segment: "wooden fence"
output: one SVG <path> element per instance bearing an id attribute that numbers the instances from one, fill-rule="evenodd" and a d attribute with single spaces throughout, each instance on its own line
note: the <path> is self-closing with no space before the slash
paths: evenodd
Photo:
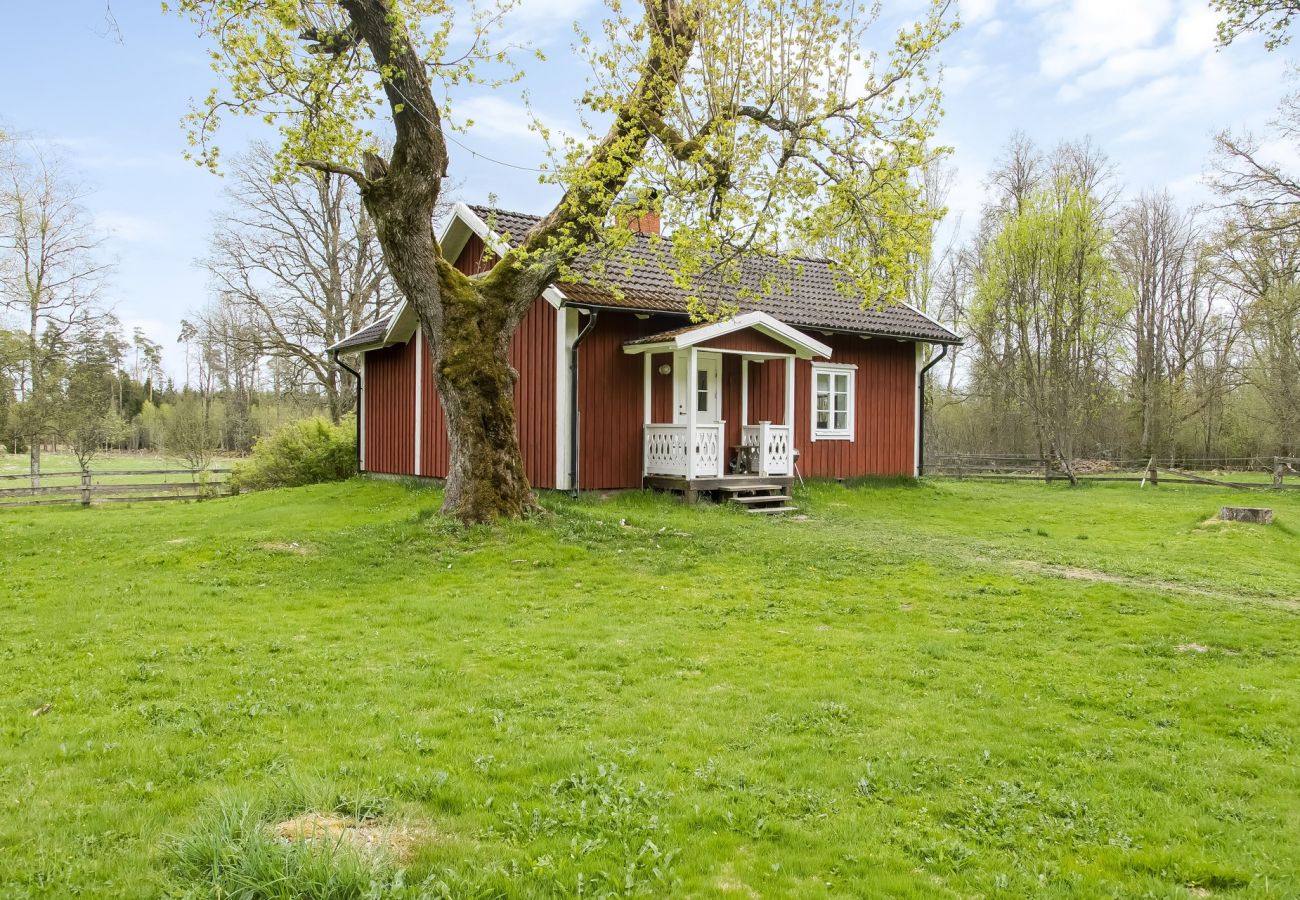
<path id="1" fill-rule="evenodd" d="M 1080 481 L 1197 484 L 1238 489 L 1283 490 L 1300 490 L 1300 457 L 1267 457 L 1159 460 L 1079 459 L 1074 461 L 1076 479 Z M 1047 465 L 1039 458 L 1020 455 L 990 454 L 950 454 L 937 456 L 927 463 L 926 474 L 966 479 L 1068 481 L 1070 477 L 1059 469 Z"/>
<path id="2" fill-rule="evenodd" d="M 109 503 L 207 499 L 230 494 L 229 479 L 220 477 L 230 472 L 230 468 L 209 468 L 205 470 L 176 468 L 144 470 L 66 472 L 44 472 L 36 479 L 31 474 L 0 475 L 0 508 L 79 504 L 85 506 Z M 10 486 L 20 480 L 30 482 L 22 486 Z"/>

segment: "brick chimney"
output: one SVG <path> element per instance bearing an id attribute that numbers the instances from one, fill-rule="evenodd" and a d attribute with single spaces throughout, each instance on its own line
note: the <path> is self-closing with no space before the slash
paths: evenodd
<path id="1" fill-rule="evenodd" d="M 631 231 L 655 235 L 661 234 L 661 222 L 659 214 L 653 211 L 642 212 L 630 214 L 627 221 L 627 226 Z"/>
<path id="2" fill-rule="evenodd" d="M 661 223 L 660 216 L 656 209 L 659 205 L 659 191 L 652 189 L 646 193 L 645 200 L 646 209 L 629 212 L 626 221 L 626 225 L 630 231 L 658 236 L 661 232 Z"/>

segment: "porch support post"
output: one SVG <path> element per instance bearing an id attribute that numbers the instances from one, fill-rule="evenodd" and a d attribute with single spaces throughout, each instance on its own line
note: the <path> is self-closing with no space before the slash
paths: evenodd
<path id="1" fill-rule="evenodd" d="M 784 424 L 791 429 L 791 442 L 793 447 L 793 431 L 795 411 L 795 358 L 793 355 L 786 358 L 785 386 L 785 401 Z"/>
<path id="2" fill-rule="evenodd" d="M 642 439 L 643 463 L 643 480 L 648 473 L 648 448 L 649 434 L 648 429 L 652 419 L 651 409 L 652 401 L 652 379 L 651 352 L 642 352 L 644 380 L 643 399 L 644 418 Z"/>
<path id="3" fill-rule="evenodd" d="M 696 476 L 695 463 L 697 387 L 698 371 L 698 358 L 696 346 L 692 345 L 688 351 L 688 366 L 685 380 L 687 421 L 686 446 L 687 457 L 686 464 L 686 476 L 689 481 Z"/>
<path id="4" fill-rule="evenodd" d="M 651 353 L 647 352 L 642 354 L 644 379 L 643 400 L 644 424 L 649 425 L 652 421 L 652 372 Z"/>

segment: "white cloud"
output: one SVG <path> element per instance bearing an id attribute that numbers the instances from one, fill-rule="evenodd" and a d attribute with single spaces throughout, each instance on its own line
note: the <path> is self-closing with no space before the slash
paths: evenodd
<path id="1" fill-rule="evenodd" d="M 1166 74 L 1214 53 L 1215 15 L 1208 7 L 1186 0 L 1184 7 L 1159 34 L 1160 40 L 1150 45 L 1113 53 L 1096 66 L 1062 86 L 1058 96 L 1062 101 L 1074 101 L 1093 91 L 1124 87 L 1138 81 Z"/>
<path id="2" fill-rule="evenodd" d="M 532 116 L 525 104 L 495 95 L 481 94 L 454 103 L 452 110 L 455 120 L 459 123 L 472 122 L 469 133 L 478 137 L 503 138 L 540 142 L 541 138 L 532 127 Z"/>
<path id="3" fill-rule="evenodd" d="M 541 161 L 541 155 L 545 142 L 533 125 L 533 113 L 523 102 L 491 94 L 479 94 L 456 102 L 452 108 L 453 119 L 458 123 L 472 122 L 464 139 L 475 151 L 523 165 L 534 165 Z M 551 144 L 558 147 L 569 136 L 578 136 L 560 118 L 546 111 L 535 110 L 549 132 Z M 528 158 L 516 159 L 515 147 L 523 149 Z"/>
<path id="4" fill-rule="evenodd" d="M 966 65 L 961 64 L 945 66 L 943 70 L 943 85 L 946 90 L 957 92 L 961 90 L 968 85 L 977 81 L 987 74 L 989 70 L 988 66 L 981 63 Z"/>
<path id="5" fill-rule="evenodd" d="M 1045 40 L 1040 51 L 1040 69 L 1045 76 L 1057 79 L 1091 68 L 1121 54 L 1149 46 L 1169 23 L 1174 12 L 1172 0 L 1071 0 L 1064 4 L 1045 9 L 1038 19 L 1045 33 Z"/>
<path id="6" fill-rule="evenodd" d="M 959 0 L 959 8 L 961 19 L 964 24 L 971 25 L 981 22 L 992 17 L 997 9 L 997 0 Z"/>

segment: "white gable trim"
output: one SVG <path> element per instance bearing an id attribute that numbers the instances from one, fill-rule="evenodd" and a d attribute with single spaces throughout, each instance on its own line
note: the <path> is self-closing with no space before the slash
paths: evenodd
<path id="1" fill-rule="evenodd" d="M 833 353 L 829 346 L 761 311 L 752 311 L 689 330 L 665 341 L 648 344 L 624 344 L 624 352 L 630 354 L 684 349 L 740 331 L 752 328 L 791 348 L 799 358 L 823 357 L 828 359 Z"/>
<path id="2" fill-rule="evenodd" d="M 463 202 L 457 202 L 453 209 L 453 215 L 444 231 L 444 238 L 439 241 L 445 256 L 449 261 L 459 255 L 468 239 L 468 234 L 461 234 L 456 226 L 461 225 L 482 239 L 487 247 L 499 256 L 503 256 L 510 248 L 506 241 L 490 229 L 487 223 Z M 542 296 L 557 310 L 567 298 L 558 288 L 552 285 L 543 292 Z M 453 251 L 446 241 L 460 241 Z"/>

